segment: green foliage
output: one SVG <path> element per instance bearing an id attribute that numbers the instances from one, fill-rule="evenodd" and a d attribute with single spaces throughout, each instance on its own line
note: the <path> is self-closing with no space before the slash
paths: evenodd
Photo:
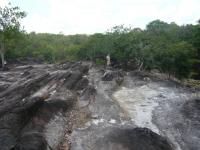
<path id="1" fill-rule="evenodd" d="M 25 13 L 20 11 L 18 7 L 5 7 L 4 9 L 0 8 L 0 37 L 4 37 L 4 42 L 7 48 L 6 57 L 10 59 L 18 58 L 31 57 L 39 58 L 52 63 L 67 60 L 89 60 L 94 62 L 99 65 L 104 65 L 106 61 L 106 55 L 110 54 L 112 62 L 118 63 L 118 65 L 126 69 L 129 68 L 149 70 L 156 69 L 160 70 L 160 71 L 180 78 L 185 78 L 194 75 L 200 79 L 200 24 L 179 26 L 173 22 L 171 23 L 167 23 L 160 20 L 156 20 L 151 22 L 147 25 L 145 30 L 138 28 L 129 28 L 122 26 L 124 25 L 114 27 L 110 30 L 104 33 L 98 33 L 91 35 L 70 35 L 42 33 L 37 34 L 33 32 L 28 34 L 20 30 L 20 26 L 19 19 L 25 17 Z"/>
<path id="2" fill-rule="evenodd" d="M 98 59 L 98 57 L 95 61 L 96 64 L 99 65 L 105 65 L 106 63 L 106 61 L 101 59 Z"/>
<path id="3" fill-rule="evenodd" d="M 4 8 L 1 8 L 0 6 L 0 29 L 3 31 L 7 29 L 8 28 L 14 27 L 15 28 L 19 28 L 20 26 L 20 22 L 18 21 L 26 16 L 26 13 L 22 11 L 20 11 L 19 7 L 12 7 L 10 3 L 9 4 L 9 5 Z"/>
<path id="4" fill-rule="evenodd" d="M 15 49 L 19 43 L 18 44 L 20 37 L 21 39 L 22 34 L 20 33 L 24 32 L 20 30 L 20 19 L 24 18 L 26 15 L 26 13 L 22 11 L 20 11 L 19 7 L 12 7 L 10 3 L 9 4 L 9 5 L 3 8 L 0 7 L 0 51 L 2 63 L 2 67 L 4 67 L 4 53 L 7 51 L 10 51 L 11 49 Z M 12 55 L 15 55 L 16 52 L 12 52 L 14 53 L 12 54 L 9 52 L 11 56 Z"/>
<path id="5" fill-rule="evenodd" d="M 30 33 L 27 38 L 26 57 L 32 57 L 39 58 L 41 59 L 52 63 L 56 61 L 60 61 L 68 59 L 69 60 L 74 60 L 76 55 L 78 55 L 77 53 L 80 48 L 80 44 L 81 45 L 86 41 L 88 37 L 86 35 L 82 35 L 66 36 L 59 34 L 50 34 L 46 33 L 42 34 Z"/>

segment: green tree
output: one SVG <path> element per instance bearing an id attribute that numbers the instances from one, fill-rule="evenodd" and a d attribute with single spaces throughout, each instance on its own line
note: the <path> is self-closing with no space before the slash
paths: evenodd
<path id="1" fill-rule="evenodd" d="M 24 18 L 26 15 L 26 13 L 22 11 L 20 11 L 19 7 L 12 7 L 10 3 L 9 4 L 9 5 L 3 8 L 0 7 L 0 40 L 0 52 L 2 63 L 2 67 L 4 67 L 4 55 L 6 51 L 7 43 L 11 42 L 9 41 L 11 33 L 12 32 L 20 31 L 20 19 Z"/>
<path id="2" fill-rule="evenodd" d="M 188 42 L 178 42 L 180 43 L 176 43 L 170 46 L 170 52 L 172 53 L 172 57 L 174 60 L 172 68 L 173 72 L 175 76 L 181 79 L 182 78 L 188 77 L 192 69 L 193 62 L 195 59 L 197 55 L 197 51 L 196 50 L 192 45 L 187 43 Z"/>

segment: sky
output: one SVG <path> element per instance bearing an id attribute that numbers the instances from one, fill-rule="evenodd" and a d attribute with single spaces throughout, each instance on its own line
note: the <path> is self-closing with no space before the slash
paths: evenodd
<path id="1" fill-rule="evenodd" d="M 32 32 L 43 33 L 45 32 L 52 33 L 75 34 L 86 34 L 101 33 L 115 26 L 124 24 L 125 26 L 138 27 L 144 29 L 147 24 L 152 21 L 158 19 L 169 23 L 171 22 L 175 22 L 180 25 L 187 24 L 195 24 L 200 18 L 200 0 L 0 0 L 0 6 L 3 7 L 9 2 L 14 6 L 19 6 L 21 10 L 27 12 L 27 17 L 22 20 L 22 24 L 27 32 Z"/>

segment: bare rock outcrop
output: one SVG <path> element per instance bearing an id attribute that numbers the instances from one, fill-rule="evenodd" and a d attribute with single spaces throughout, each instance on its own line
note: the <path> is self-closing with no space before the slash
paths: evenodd
<path id="1" fill-rule="evenodd" d="M 68 128 L 69 131 L 71 127 L 69 118 L 71 111 L 75 106 L 77 99 L 77 90 L 86 88 L 88 84 L 88 80 L 82 77 L 88 72 L 88 66 L 80 63 L 71 63 L 63 68 L 62 66 L 48 65 L 34 65 L 16 66 L 7 71 L 2 72 L 0 76 L 1 79 L 0 84 L 0 150 L 35 150 L 58 149 Z"/>

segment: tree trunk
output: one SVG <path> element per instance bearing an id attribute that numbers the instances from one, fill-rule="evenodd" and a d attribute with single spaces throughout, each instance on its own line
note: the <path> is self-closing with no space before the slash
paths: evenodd
<path id="1" fill-rule="evenodd" d="M 0 52 L 1 61 L 2 65 L 2 67 L 3 69 L 5 64 L 4 61 L 4 51 L 5 53 L 4 45 L 5 44 L 1 43 Z"/>
<path id="2" fill-rule="evenodd" d="M 4 41 L 5 43 L 4 37 L 4 33 L 3 36 L 1 43 L 0 41 L 0 54 L 2 66 L 3 69 L 5 65 L 4 55 L 5 51 L 5 45 Z"/>
<path id="3" fill-rule="evenodd" d="M 143 66 L 143 62 L 141 62 L 141 63 L 138 70 L 141 71 L 141 70 Z"/>
<path id="4" fill-rule="evenodd" d="M 0 52 L 1 58 L 2 67 L 3 69 L 5 64 L 4 63 L 4 52 L 2 51 Z"/>

